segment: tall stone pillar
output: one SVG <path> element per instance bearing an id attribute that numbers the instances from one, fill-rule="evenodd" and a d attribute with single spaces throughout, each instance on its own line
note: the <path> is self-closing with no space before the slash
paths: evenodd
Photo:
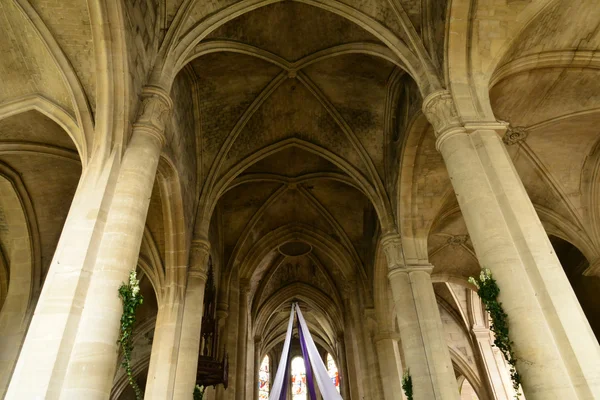
<path id="1" fill-rule="evenodd" d="M 382 240 L 383 248 L 387 258 L 389 271 L 388 275 L 396 309 L 403 351 L 405 359 L 413 380 L 415 400 L 459 400 L 459 393 L 434 292 L 430 274 L 432 269 L 432 265 L 404 265 L 401 239 L 398 234 L 385 236 Z"/>
<path id="2" fill-rule="evenodd" d="M 164 125 L 172 107 L 170 97 L 160 88 L 145 88 L 140 117 L 133 128 L 132 136 L 125 152 L 97 255 L 79 324 L 61 392 L 60 399 L 108 399 L 117 363 L 118 350 L 117 343 L 122 306 L 117 290 L 123 282 L 127 282 L 129 272 L 136 267 L 149 204 L 160 154 L 165 142 Z"/>
<path id="3" fill-rule="evenodd" d="M 236 400 L 246 400 L 245 396 L 246 382 L 245 378 L 247 375 L 247 347 L 248 313 L 249 280 L 240 280 L 239 310 L 237 348 L 237 352 L 236 375 L 237 374 L 235 395 Z"/>
<path id="4" fill-rule="evenodd" d="M 202 240 L 194 240 L 191 245 L 187 284 L 183 316 L 181 336 L 177 361 L 174 393 L 173 398 L 177 400 L 189 400 L 195 386 L 201 338 L 201 326 L 203 314 L 204 297 L 210 251 L 210 245 L 208 241 Z"/>
<path id="5" fill-rule="evenodd" d="M 375 341 L 380 368 L 379 368 L 383 384 L 384 400 L 402 400 L 402 395 L 401 378 L 403 373 L 398 344 L 398 339 L 395 333 L 391 332 L 381 332 L 375 336 Z"/>
<path id="6" fill-rule="evenodd" d="M 6 394 L 6 399 L 34 399 L 57 398 L 63 381 L 78 324 L 81 314 L 91 273 L 103 232 L 119 168 L 118 160 L 113 155 L 107 159 L 101 159 L 97 152 L 84 169 L 73 200 L 31 321 Z"/>
<path id="7" fill-rule="evenodd" d="M 351 340 L 346 340 L 346 345 L 351 347 L 352 360 L 351 364 L 354 387 L 353 393 L 360 399 L 370 400 L 374 393 L 372 392 L 366 370 L 368 367 L 365 355 L 365 340 L 363 339 L 362 330 L 360 324 L 364 322 L 360 315 L 359 307 L 356 290 L 356 281 L 349 279 L 343 287 L 343 299 L 347 317 L 346 325 L 351 325 L 348 331 L 352 336 Z"/>
<path id="8" fill-rule="evenodd" d="M 348 374 L 348 367 L 346 359 L 346 350 L 344 341 L 344 337 L 343 333 L 338 333 L 337 338 L 337 351 L 339 363 L 338 367 L 339 371 L 341 395 L 343 399 L 350 399 L 350 390 Z"/>
<path id="9" fill-rule="evenodd" d="M 254 339 L 254 377 L 252 381 L 254 390 L 253 397 L 256 400 L 258 400 L 259 390 L 257 382 L 259 375 L 261 363 L 262 362 L 260 350 L 261 344 L 261 338 L 257 336 Z"/>
<path id="10" fill-rule="evenodd" d="M 446 91 L 438 91 L 424 99 L 423 110 L 436 131 L 437 139 L 436 145 L 443 157 L 480 264 L 492 271 L 501 290 L 500 298 L 509 317 L 511 336 L 519 362 L 519 370 L 523 379 L 523 387 L 528 400 L 577 399 L 600 399 L 600 347 L 578 302 L 540 221 L 499 135 L 505 131 L 505 125 L 495 122 L 487 124 L 461 124 L 451 94 Z"/>

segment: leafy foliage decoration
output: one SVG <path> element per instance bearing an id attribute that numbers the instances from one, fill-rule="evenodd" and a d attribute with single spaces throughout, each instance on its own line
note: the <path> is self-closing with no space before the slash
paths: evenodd
<path id="1" fill-rule="evenodd" d="M 413 389 L 412 378 L 410 374 L 410 371 L 407 369 L 404 373 L 402 377 L 402 388 L 408 400 L 413 400 Z"/>
<path id="2" fill-rule="evenodd" d="M 204 386 L 196 385 L 194 389 L 193 396 L 193 400 L 202 400 L 204 395 L 205 388 Z"/>
<path id="3" fill-rule="evenodd" d="M 510 375 L 517 400 L 520 396 L 521 377 L 516 368 L 517 360 L 512 347 L 513 343 L 509 337 L 508 315 L 504 311 L 501 303 L 497 300 L 500 290 L 489 269 L 482 269 L 480 273 L 479 279 L 469 277 L 469 282 L 476 286 L 478 290 L 477 292 L 492 320 L 491 329 L 495 336 L 494 345 L 500 350 L 510 367 Z"/>
<path id="4" fill-rule="evenodd" d="M 123 353 L 123 360 L 122 365 L 126 372 L 129 383 L 135 392 L 136 400 L 143 400 L 143 393 L 139 386 L 134 378 L 131 365 L 131 355 L 133 348 L 133 329 L 136 319 L 135 314 L 136 310 L 143 302 L 143 297 L 140 293 L 139 282 L 137 279 L 136 271 L 132 270 L 129 275 L 129 281 L 127 284 L 123 283 L 120 287 L 118 292 L 123 304 L 123 312 L 120 323 L 120 336 L 118 342 L 122 349 Z"/>

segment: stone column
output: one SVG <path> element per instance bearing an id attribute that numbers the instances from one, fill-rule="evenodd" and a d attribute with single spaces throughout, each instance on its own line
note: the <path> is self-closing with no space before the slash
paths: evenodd
<path id="1" fill-rule="evenodd" d="M 451 94 L 445 90 L 431 94 L 424 101 L 423 110 L 434 127 L 438 138 L 436 145 L 443 157 L 480 264 L 492 271 L 501 290 L 500 299 L 509 317 L 511 336 L 519 362 L 519 371 L 523 379 L 523 387 L 528 400 L 577 399 L 600 399 L 600 347 L 578 302 L 540 221 L 499 135 L 505 131 L 505 125 L 494 121 L 488 124 L 462 124 L 455 109 Z"/>
<path id="2" fill-rule="evenodd" d="M 376 335 L 375 340 L 380 369 L 381 379 L 383 384 L 384 400 L 402 400 L 402 394 L 401 379 L 403 372 L 398 345 L 398 339 L 395 333 L 391 332 L 382 332 Z"/>
<path id="3" fill-rule="evenodd" d="M 375 394 L 370 386 L 370 384 L 366 370 L 368 367 L 364 350 L 365 341 L 362 334 L 361 324 L 363 320 L 360 315 L 356 285 L 356 281 L 351 279 L 347 281 L 343 287 L 343 299 L 346 312 L 347 323 L 349 322 L 350 328 L 349 332 L 351 332 L 353 340 L 347 341 L 352 347 L 352 357 L 353 361 L 351 366 L 354 372 L 352 375 L 353 379 L 356 383 L 354 388 L 357 390 L 357 395 L 360 399 L 371 400 L 371 396 Z"/>
<path id="4" fill-rule="evenodd" d="M 339 365 L 338 365 L 340 380 L 340 386 L 342 398 L 348 400 L 350 399 L 350 392 L 348 372 L 348 368 L 346 358 L 346 352 L 343 333 L 338 333 L 337 338 L 337 352 L 339 356 Z"/>
<path id="5" fill-rule="evenodd" d="M 415 400 L 459 400 L 459 394 L 440 315 L 436 300 L 430 275 L 432 268 L 431 264 L 421 265 L 404 265 L 400 235 L 394 234 L 385 236 L 382 241 L 383 248 L 387 258 L 389 271 L 388 275 L 396 309 L 403 351 L 406 362 L 413 380 Z"/>
<path id="6" fill-rule="evenodd" d="M 254 377 L 253 381 L 254 383 L 253 388 L 254 386 L 254 390 L 253 399 L 258 400 L 258 385 L 257 383 L 259 375 L 261 362 L 262 362 L 260 350 L 261 342 L 261 337 L 255 337 L 254 340 Z"/>
<path id="7" fill-rule="evenodd" d="M 172 399 L 174 391 L 176 370 L 179 348 L 183 315 L 184 288 L 174 283 L 166 287 L 159 299 L 154 339 L 152 345 L 151 355 L 146 385 L 144 392 L 144 398 L 148 400 L 155 399 Z"/>
<path id="8" fill-rule="evenodd" d="M 173 398 L 177 400 L 189 400 L 196 383 L 196 377 L 200 347 L 204 297 L 210 251 L 210 245 L 208 241 L 202 240 L 194 240 L 191 245 L 189 266 L 181 335 L 179 350 L 179 355 L 177 359 L 175 385 Z"/>
<path id="9" fill-rule="evenodd" d="M 122 313 L 122 303 L 118 295 L 118 288 L 127 281 L 129 272 L 136 267 L 150 199 L 161 151 L 165 143 L 164 124 L 172 106 L 171 100 L 163 90 L 156 88 L 145 88 L 138 122 L 134 124 L 132 136 L 125 152 L 97 255 L 79 324 L 61 392 L 60 399 L 105 399 L 109 397 L 117 363 L 119 326 Z"/>
<path id="10" fill-rule="evenodd" d="M 7 391 L 6 399 L 30 399 L 57 398 L 62 384 L 80 317 L 93 264 L 95 260 L 115 185 L 119 165 L 114 154 L 109 159 L 101 159 L 97 152 L 84 169 L 80 180 L 32 318 Z"/>
<path id="11" fill-rule="evenodd" d="M 247 375 L 246 371 L 247 349 L 248 310 L 249 280 L 241 280 L 240 285 L 238 325 L 237 352 L 236 375 L 237 375 L 235 395 L 236 400 L 245 400 L 245 391 L 246 385 L 245 378 Z"/>

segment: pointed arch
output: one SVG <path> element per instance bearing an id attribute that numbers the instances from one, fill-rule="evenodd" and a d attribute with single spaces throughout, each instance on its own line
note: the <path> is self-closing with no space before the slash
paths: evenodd
<path id="1" fill-rule="evenodd" d="M 70 113 L 57 104 L 48 99 L 43 96 L 36 94 L 16 99 L 0 104 L 0 120 L 33 110 L 37 111 L 56 122 L 67 134 L 73 142 L 76 148 L 83 167 L 86 165 L 88 158 L 88 139 L 80 128 L 77 122 Z"/>
<path id="2" fill-rule="evenodd" d="M 378 21 L 354 8 L 336 0 L 294 0 L 335 14 L 361 27 L 382 41 L 402 62 L 407 70 L 415 80 L 424 96 L 436 90 L 441 88 L 441 84 L 430 59 L 424 55 L 418 58 L 399 37 Z M 163 64 L 157 66 L 152 76 L 152 81 L 167 87 L 173 82 L 176 72 L 182 68 L 197 44 L 199 43 L 213 31 L 228 22 L 244 14 L 284 0 L 242 0 L 210 15 L 183 35 L 182 35 L 177 43 L 172 37 L 165 48 L 161 49 Z M 187 15 L 193 7 L 188 5 L 183 12 L 180 24 L 187 19 Z M 176 27 L 172 29 L 180 30 L 182 28 Z"/>

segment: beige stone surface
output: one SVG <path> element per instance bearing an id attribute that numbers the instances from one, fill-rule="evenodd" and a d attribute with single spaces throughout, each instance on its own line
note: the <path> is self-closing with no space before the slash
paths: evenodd
<path id="1" fill-rule="evenodd" d="M 341 374 L 341 392 L 345 400 L 401 399 L 400 375 L 409 369 L 415 381 L 415 399 L 505 400 L 512 397 L 506 364 L 492 344 L 488 319 L 467 279 L 486 266 L 496 275 L 509 319 L 527 399 L 600 399 L 600 301 L 599 131 L 600 8 L 588 0 L 475 1 L 279 0 L 148 0 L 114 1 L 0 0 L 0 395 L 10 399 L 132 399 L 116 343 L 121 307 L 116 291 L 131 269 L 137 268 L 145 301 L 137 314 L 133 371 L 147 399 L 191 399 L 196 373 L 207 259 L 211 257 L 217 293 L 214 316 L 218 321 L 217 357 L 229 359 L 229 386 L 207 390 L 208 400 L 257 400 L 257 368 L 264 355 L 270 355 L 272 377 L 280 355 L 290 303 L 299 302 L 321 354 L 331 353 Z"/>

